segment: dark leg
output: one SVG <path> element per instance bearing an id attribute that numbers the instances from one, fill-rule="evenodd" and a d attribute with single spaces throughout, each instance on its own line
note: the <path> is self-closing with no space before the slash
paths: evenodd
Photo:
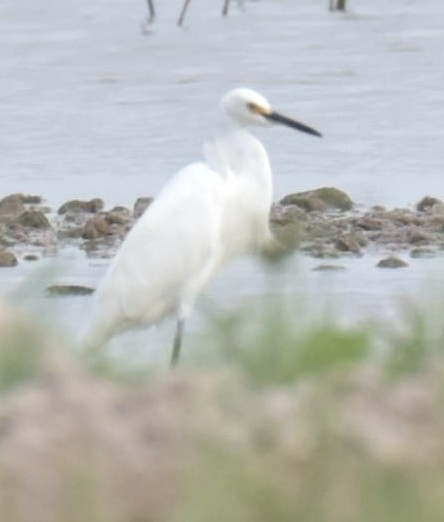
<path id="1" fill-rule="evenodd" d="M 178 319 L 177 326 L 173 346 L 173 350 L 170 363 L 170 367 L 172 368 L 176 366 L 179 359 L 180 351 L 181 346 L 182 342 L 183 333 L 185 320 L 183 319 Z"/>
<path id="2" fill-rule="evenodd" d="M 223 8 L 222 13 L 223 16 L 227 16 L 228 14 L 230 0 L 224 0 Z"/>
<path id="3" fill-rule="evenodd" d="M 178 20 L 177 25 L 180 26 L 182 25 L 190 2 L 190 0 L 185 0 Z"/>
<path id="4" fill-rule="evenodd" d="M 154 21 L 155 17 L 155 11 L 154 4 L 154 0 L 147 0 L 148 7 L 149 13 L 149 18 L 148 23 L 152 23 Z"/>

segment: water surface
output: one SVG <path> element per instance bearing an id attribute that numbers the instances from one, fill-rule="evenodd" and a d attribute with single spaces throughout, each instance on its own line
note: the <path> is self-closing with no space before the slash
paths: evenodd
<path id="1" fill-rule="evenodd" d="M 270 153 L 275 175 L 275 196 L 329 184 L 347 191 L 361 205 L 383 204 L 390 207 L 411 205 L 427 193 L 444 199 L 444 70 L 441 52 L 444 48 L 443 1 L 415 2 L 411 0 L 361 2 L 350 0 L 350 14 L 328 13 L 326 1 L 263 0 L 245 3 L 244 11 L 235 7 L 227 20 L 219 16 L 221 1 L 192 0 L 185 30 L 174 25 L 182 1 L 158 2 L 159 19 L 145 36 L 140 29 L 147 12 L 144 0 L 20 0 L 2 0 L 0 7 L 0 196 L 19 191 L 44 195 L 53 208 L 70 198 L 104 197 L 108 206 L 118 204 L 131 205 L 139 195 L 155 195 L 167 179 L 183 165 L 200 157 L 201 143 L 207 134 L 218 99 L 227 89 L 242 85 L 253 87 L 267 96 L 276 108 L 321 130 L 326 138 L 320 140 L 282 128 L 262 129 L 259 133 Z M 401 296 L 414 296 L 431 280 L 434 286 L 443 280 L 442 260 L 411 260 L 409 268 L 397 271 L 376 270 L 376 258 L 341 260 L 348 270 L 330 275 L 310 271 L 317 261 L 296 256 L 274 284 L 298 299 L 322 308 L 327 301 L 334 302 L 339 316 L 348 320 L 390 315 Z M 241 303 L 245 297 L 262 295 L 271 285 L 260 264 L 249 260 L 241 260 L 224 272 L 209 289 L 206 296 L 224 307 Z M 90 263 L 80 254 L 65 253 L 59 258 L 56 273 L 48 278 L 95 285 L 108 263 Z M 91 298 L 42 300 L 76 331 Z M 42 275 L 29 275 L 54 261 L 0 271 L 1 294 L 10 293 L 24 278 L 40 280 Z M 196 313 L 195 325 L 202 324 L 202 314 Z"/>

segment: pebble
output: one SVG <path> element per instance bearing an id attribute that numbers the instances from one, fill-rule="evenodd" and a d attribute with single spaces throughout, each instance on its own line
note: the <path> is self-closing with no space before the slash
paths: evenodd
<path id="1" fill-rule="evenodd" d="M 14 219 L 15 223 L 24 226 L 22 227 L 41 229 L 47 229 L 51 227 L 50 223 L 48 219 L 42 211 L 36 210 L 27 210 Z"/>
<path id="2" fill-rule="evenodd" d="M 313 268 L 312 267 L 312 271 L 327 271 L 325 272 L 332 271 L 342 271 L 347 269 L 344 266 L 340 265 L 324 264 L 320 264 L 322 265 L 318 265 Z"/>
<path id="3" fill-rule="evenodd" d="M 0 251 L 0 267 L 12 267 L 17 265 L 18 263 L 16 256 L 11 252 L 6 250 L 2 251 Z"/>
<path id="4" fill-rule="evenodd" d="M 93 293 L 95 289 L 81 285 L 59 285 L 55 284 L 47 287 L 47 293 L 51 296 L 78 296 L 89 295 Z"/>
<path id="5" fill-rule="evenodd" d="M 376 266 L 382 268 L 401 268 L 409 266 L 408 263 L 407 263 L 398 257 L 394 256 L 390 256 L 388 257 L 383 259 L 378 262 Z"/>
<path id="6" fill-rule="evenodd" d="M 103 199 L 99 198 L 94 198 L 88 201 L 78 200 L 72 200 L 65 202 L 58 210 L 57 212 L 60 216 L 69 212 L 73 212 L 77 213 L 79 212 L 96 213 L 100 211 L 104 208 L 104 203 Z"/>

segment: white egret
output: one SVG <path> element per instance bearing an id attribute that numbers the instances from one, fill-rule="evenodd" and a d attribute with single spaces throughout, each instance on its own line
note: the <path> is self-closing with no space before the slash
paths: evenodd
<path id="1" fill-rule="evenodd" d="M 192 309 L 198 295 L 222 265 L 234 257 L 262 248 L 273 240 L 269 227 L 269 213 L 272 201 L 272 174 L 268 156 L 263 144 L 247 130 L 252 126 L 263 126 L 270 123 L 279 123 L 316 136 L 322 136 L 318 131 L 275 112 L 263 96 L 248 88 L 237 88 L 227 93 L 222 99 L 213 136 L 205 145 L 206 162 L 196 162 L 179 171 L 167 184 L 130 231 L 95 294 L 92 319 L 87 336 L 87 344 L 92 347 L 99 347 L 116 334 L 128 329 L 152 325 L 170 314 L 178 319 L 171 360 L 172 366 L 178 361 L 185 321 Z"/>

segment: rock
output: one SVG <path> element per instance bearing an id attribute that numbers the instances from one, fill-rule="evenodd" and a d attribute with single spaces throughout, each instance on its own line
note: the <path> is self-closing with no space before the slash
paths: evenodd
<path id="1" fill-rule="evenodd" d="M 437 251 L 433 249 L 429 248 L 418 247 L 411 250 L 409 254 L 411 258 L 429 258 L 436 257 L 437 255 Z"/>
<path id="2" fill-rule="evenodd" d="M 133 215 L 134 219 L 138 219 L 145 211 L 148 206 L 153 202 L 154 198 L 150 197 L 139 197 L 134 204 L 133 211 Z"/>
<path id="3" fill-rule="evenodd" d="M 43 212 L 36 210 L 27 210 L 14 219 L 15 223 L 20 225 L 24 227 L 39 229 L 47 229 L 51 226 L 49 221 Z"/>
<path id="4" fill-rule="evenodd" d="M 324 211 L 330 209 L 335 209 L 344 211 L 353 209 L 354 204 L 353 202 L 346 193 L 338 189 L 331 187 L 324 187 L 317 189 L 298 193 L 290 194 L 284 197 L 280 202 L 281 205 L 296 205 L 308 212 L 315 211 Z"/>
<path id="5" fill-rule="evenodd" d="M 312 268 L 312 271 L 341 271 L 347 269 L 343 266 L 339 265 L 326 264 L 323 264 L 319 265 L 315 266 L 317 267 Z"/>
<path id="6" fill-rule="evenodd" d="M 444 203 L 440 200 L 434 197 L 426 196 L 416 204 L 416 207 L 415 207 L 418 212 L 425 212 L 431 209 L 435 206 L 440 206 L 444 208 Z"/>
<path id="7" fill-rule="evenodd" d="M 84 212 L 91 213 L 96 213 L 100 211 L 104 208 L 104 201 L 100 198 L 95 198 L 88 201 L 76 200 L 71 200 L 66 202 L 58 209 L 57 213 L 60 215 L 73 212 L 74 213 Z"/>
<path id="8" fill-rule="evenodd" d="M 390 252 L 407 252 L 411 258 L 441 255 L 440 249 L 444 250 L 444 204 L 441 200 L 428 196 L 417 203 L 416 209 L 402 208 L 388 209 L 377 205 L 364 211 L 359 208 L 351 212 L 341 212 L 353 208 L 354 204 L 346 194 L 334 188 L 324 188 L 287 195 L 278 203 L 273 204 L 269 215 L 270 228 L 276 241 L 262 253 L 274 261 L 293 252 L 297 248 L 308 255 L 320 258 L 334 258 L 349 254 L 361 255 L 368 246 Z M 0 200 L 0 249 L 6 250 L 26 247 L 41 258 L 48 245 L 56 249 L 70 244 L 85 250 L 89 257 L 112 257 L 135 221 L 154 200 L 150 197 L 137 198 L 133 210 L 119 205 L 104 213 L 102 199 L 96 198 L 89 201 L 75 200 L 67 201 L 57 210 L 61 216 L 49 221 L 44 213 L 51 209 L 43 208 L 42 197 L 17 193 L 9 195 Z"/>
<path id="9" fill-rule="evenodd" d="M 40 258 L 37 255 L 33 254 L 26 254 L 23 259 L 26 261 L 36 261 Z"/>
<path id="10" fill-rule="evenodd" d="M 16 257 L 12 252 L 4 250 L 5 251 L 0 251 L 0 267 L 11 267 L 15 266 L 19 263 L 18 262 Z"/>
<path id="11" fill-rule="evenodd" d="M 307 220 L 306 213 L 299 207 L 295 205 L 287 205 L 273 204 L 271 208 L 270 215 L 270 222 L 271 226 L 283 226 L 293 224 L 302 226 L 302 222 L 304 222 Z"/>
<path id="12" fill-rule="evenodd" d="M 371 231 L 382 230 L 384 227 L 384 220 L 379 218 L 373 217 L 369 215 L 366 215 L 360 218 L 355 221 L 355 226 L 363 229 L 364 230 Z"/>
<path id="13" fill-rule="evenodd" d="M 442 214 L 438 214 L 432 213 L 429 218 L 428 222 L 431 230 L 442 233 L 443 231 L 444 233 L 444 213 Z"/>
<path id="14" fill-rule="evenodd" d="M 22 213 L 25 209 L 24 210 L 23 198 L 21 194 L 12 194 L 7 196 L 0 200 L 0 213 L 10 215 L 18 214 Z"/>
<path id="15" fill-rule="evenodd" d="M 376 266 L 382 268 L 398 268 L 407 267 L 409 263 L 407 263 L 401 259 L 395 256 L 390 256 L 388 257 L 383 259 L 378 262 Z"/>
<path id="16" fill-rule="evenodd" d="M 34 205 L 38 205 L 42 204 L 43 200 L 42 196 L 36 195 L 25 195 L 21 194 L 22 200 L 24 204 Z"/>
<path id="17" fill-rule="evenodd" d="M 333 245 L 326 244 L 317 242 L 313 242 L 303 247 L 302 250 L 311 256 L 311 257 L 323 259 L 328 258 L 339 258 L 340 254 L 334 247 Z"/>
<path id="18" fill-rule="evenodd" d="M 15 193 L 7 196 L 0 200 L 0 215 L 14 216 L 23 213 L 25 210 L 25 205 L 38 204 L 42 203 L 42 197 L 34 195 L 26 195 L 19 193 Z"/>
<path id="19" fill-rule="evenodd" d="M 316 212 L 307 214 L 307 222 L 305 226 L 305 232 L 307 237 L 327 243 L 333 243 L 333 238 L 342 233 L 342 231 L 349 228 L 347 223 L 340 219 L 336 219 L 331 216 L 327 216 L 321 213 Z"/>
<path id="20" fill-rule="evenodd" d="M 110 234 L 110 226 L 105 217 L 100 215 L 96 215 L 88 220 L 83 229 L 82 236 L 80 236 L 84 239 L 96 239 L 102 236 Z"/>
<path id="21" fill-rule="evenodd" d="M 30 240 L 29 231 L 24 228 L 23 226 L 14 222 L 9 222 L 7 228 L 7 234 L 6 238 L 7 242 L 14 244 L 21 243 L 28 243 Z"/>
<path id="22" fill-rule="evenodd" d="M 48 294 L 52 296 L 78 296 L 89 295 L 93 293 L 95 289 L 80 285 L 56 285 L 58 284 L 49 286 L 46 290 Z"/>
<path id="23" fill-rule="evenodd" d="M 12 237 L 1 234 L 0 237 L 0 248 L 3 247 L 8 247 L 8 248 L 13 246 L 16 245 L 17 241 L 12 238 Z"/>
<path id="24" fill-rule="evenodd" d="M 356 237 L 352 234 L 345 234 L 338 237 L 335 242 L 335 248 L 341 252 L 349 252 L 354 254 L 361 255 L 361 246 L 358 241 Z"/>
<path id="25" fill-rule="evenodd" d="M 390 221 L 393 225 L 398 226 L 414 225 L 421 226 L 424 224 L 424 218 L 416 214 L 408 209 L 401 209 L 397 208 L 390 211 L 385 212 L 381 214 L 381 217 L 386 220 Z"/>
<path id="26" fill-rule="evenodd" d="M 408 229 L 407 234 L 407 240 L 410 244 L 419 245 L 425 245 L 433 243 L 434 239 L 432 234 L 428 233 L 421 228 L 416 226 Z"/>
<path id="27" fill-rule="evenodd" d="M 114 207 L 113 209 L 105 214 L 105 218 L 107 222 L 111 225 L 115 224 L 116 225 L 124 225 L 128 224 L 131 220 L 131 214 L 130 210 L 124 207 Z"/>

